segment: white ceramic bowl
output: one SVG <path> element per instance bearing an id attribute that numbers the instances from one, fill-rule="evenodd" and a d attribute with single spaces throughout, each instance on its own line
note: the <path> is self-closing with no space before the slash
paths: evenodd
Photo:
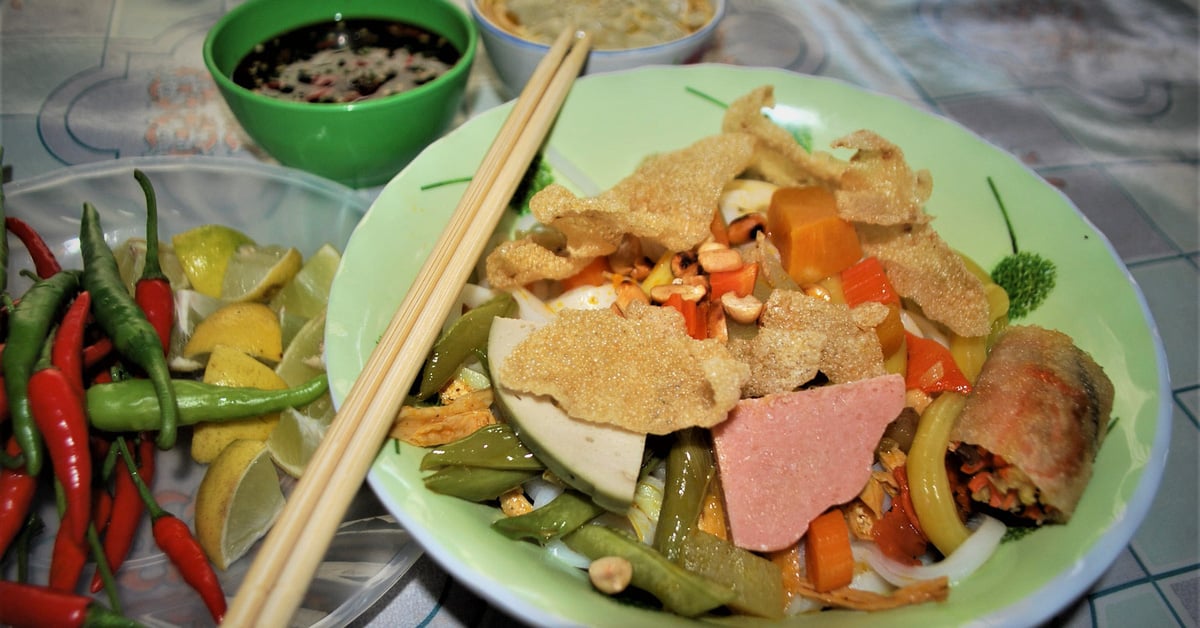
<path id="1" fill-rule="evenodd" d="M 592 50 L 582 73 L 587 74 L 630 69 L 647 65 L 670 65 L 683 63 L 697 59 L 711 40 L 726 11 L 727 0 L 710 0 L 713 8 L 713 18 L 700 29 L 683 38 L 660 44 L 636 48 L 606 50 Z M 514 35 L 489 19 L 480 9 L 478 0 L 468 0 L 469 11 L 478 28 L 489 59 L 504 84 L 515 96 L 525 84 L 536 66 L 549 49 L 548 45 L 534 42 Z"/>

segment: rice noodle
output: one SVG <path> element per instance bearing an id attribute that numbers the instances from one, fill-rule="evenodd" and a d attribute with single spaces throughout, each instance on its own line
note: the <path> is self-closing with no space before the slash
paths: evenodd
<path id="1" fill-rule="evenodd" d="M 868 562 L 873 569 L 895 586 L 902 587 L 941 577 L 947 577 L 950 585 L 954 586 L 969 576 L 988 560 L 998 546 L 1006 530 L 1006 526 L 998 520 L 986 515 L 980 515 L 980 523 L 973 532 L 952 554 L 941 561 L 925 565 L 911 566 L 903 564 L 886 557 L 876 544 L 868 547 Z"/>

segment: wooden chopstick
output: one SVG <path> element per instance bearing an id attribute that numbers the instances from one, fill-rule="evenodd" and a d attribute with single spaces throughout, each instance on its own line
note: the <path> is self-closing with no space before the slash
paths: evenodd
<path id="1" fill-rule="evenodd" d="M 590 50 L 591 36 L 568 29 L 558 37 L 525 86 L 463 196 L 450 221 L 356 381 L 269 534 L 262 545 L 226 615 L 225 626 L 285 626 L 295 612 L 353 498 L 380 449 L 396 415 L 442 325 L 522 177 L 541 146 Z"/>

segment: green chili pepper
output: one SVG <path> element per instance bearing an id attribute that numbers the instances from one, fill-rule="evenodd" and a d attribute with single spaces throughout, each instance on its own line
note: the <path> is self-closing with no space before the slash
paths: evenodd
<path id="1" fill-rule="evenodd" d="M 516 301 L 510 293 L 503 292 L 488 301 L 467 312 L 450 326 L 434 344 L 423 368 L 417 395 L 421 399 L 426 399 L 436 393 L 451 380 L 462 364 L 472 355 L 478 355 L 486 365 L 486 348 L 492 320 L 497 316 L 504 317 L 511 316 L 517 309 Z"/>
<path id="2" fill-rule="evenodd" d="M 688 428 L 677 433 L 666 460 L 666 476 L 663 501 L 655 533 L 653 546 L 671 561 L 677 560 L 683 541 L 696 526 L 702 509 L 707 487 L 715 473 L 712 451 L 702 428 Z"/>
<path id="3" fill-rule="evenodd" d="M 35 476 L 39 473 L 42 460 L 42 443 L 30 409 L 28 383 L 59 311 L 78 291 L 80 284 L 79 271 L 62 271 L 46 279 L 35 282 L 25 293 L 9 315 L 8 340 L 3 353 L 4 383 L 12 418 L 14 434 L 21 448 L 26 469 L 29 474 Z"/>
<path id="4" fill-rule="evenodd" d="M 261 415 L 311 403 L 327 391 L 329 385 L 323 373 L 296 387 L 277 390 L 223 386 L 192 380 L 174 380 L 179 424 L 190 425 L 200 422 L 233 420 Z M 144 379 L 128 379 L 123 381 L 91 385 L 86 392 L 87 413 L 91 424 L 98 429 L 111 432 L 152 431 L 160 427 L 162 419 L 154 384 Z"/>
<path id="5" fill-rule="evenodd" d="M 492 528 L 509 538 L 514 540 L 529 539 L 543 545 L 552 540 L 569 534 L 604 512 L 604 509 L 585 496 L 575 491 L 567 490 L 548 503 L 526 514 L 499 519 L 492 523 Z"/>
<path id="6" fill-rule="evenodd" d="M 601 525 L 592 524 L 583 526 L 563 538 L 568 547 L 592 560 L 608 556 L 624 557 L 633 567 L 631 584 L 655 596 L 667 610 L 686 617 L 694 617 L 734 600 L 735 594 L 731 587 L 689 571 L 665 558 L 662 554 L 624 533 Z"/>
<path id="7" fill-rule="evenodd" d="M 742 613 L 771 618 L 783 618 L 786 603 L 780 567 L 774 562 L 713 535 L 697 529 L 689 533 L 680 545 L 678 563 L 688 570 L 729 586 L 735 591 L 735 597 L 727 603 L 733 609 Z"/>
<path id="8" fill-rule="evenodd" d="M 499 469 L 541 471 L 546 467 L 521 443 L 510 424 L 493 424 L 477 430 L 471 434 L 455 442 L 431 448 L 421 460 L 420 470 L 431 470 L 458 465 Z"/>
<path id="9" fill-rule="evenodd" d="M 537 471 L 514 469 L 492 469 L 459 465 L 444 467 L 424 479 L 425 486 L 431 491 L 475 502 L 481 502 L 494 499 L 503 493 L 516 487 L 538 474 Z"/>
<path id="10" fill-rule="evenodd" d="M 84 203 L 80 232 L 80 246 L 84 264 L 83 287 L 92 294 L 94 318 L 110 338 L 119 353 L 142 369 L 152 382 L 161 412 L 156 444 L 165 450 L 173 446 L 179 421 L 179 410 L 170 373 L 158 334 L 125 286 L 119 272 L 114 254 L 105 241 L 97 210 L 89 203 Z"/>

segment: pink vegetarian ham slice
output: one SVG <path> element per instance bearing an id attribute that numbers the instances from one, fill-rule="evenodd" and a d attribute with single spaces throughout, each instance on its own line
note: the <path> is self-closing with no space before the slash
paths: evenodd
<path id="1" fill-rule="evenodd" d="M 715 451 L 725 498 L 732 540 L 737 546 L 754 551 L 773 551 L 788 548 L 802 537 L 812 520 L 830 507 L 847 502 L 859 494 L 870 477 L 876 447 L 888 424 L 898 416 L 904 407 L 905 383 L 900 375 L 886 375 L 858 381 L 741 400 L 726 421 L 712 428 Z"/>

